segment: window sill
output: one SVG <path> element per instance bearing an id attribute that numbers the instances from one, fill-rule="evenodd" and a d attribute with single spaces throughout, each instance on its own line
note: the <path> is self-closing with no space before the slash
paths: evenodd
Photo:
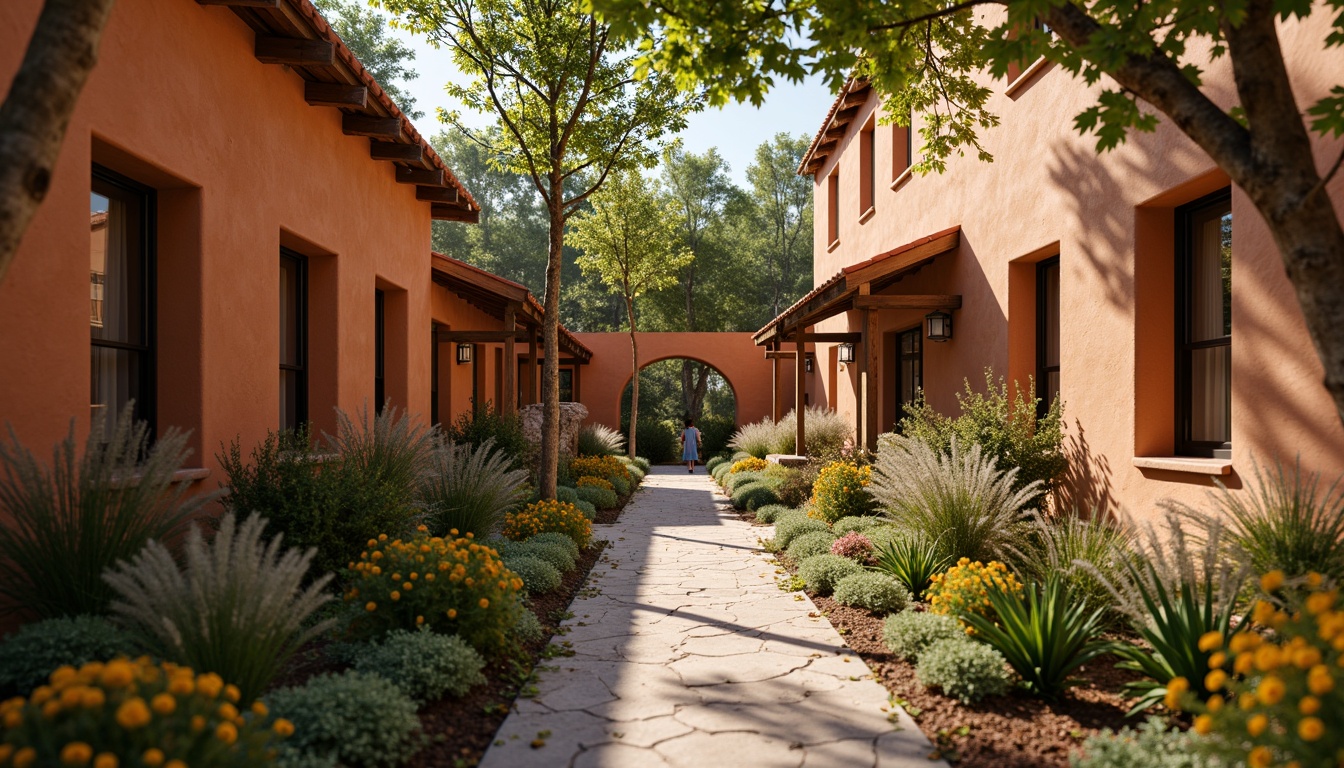
<path id="1" fill-rule="evenodd" d="M 1015 98 L 1027 85 L 1038 74 L 1048 67 L 1050 63 L 1046 58 L 1040 57 L 1008 84 L 1005 90 L 1005 94 L 1011 98 Z"/>
<path id="2" fill-rule="evenodd" d="M 912 171 L 911 167 L 907 167 L 894 179 L 890 186 L 891 191 L 895 191 L 912 178 Z"/>
<path id="3" fill-rule="evenodd" d="M 1186 457 L 1133 457 L 1133 465 L 1137 468 L 1189 473 L 1204 475 L 1228 475 L 1232 473 L 1232 460 L 1206 458 Z"/>
<path id="4" fill-rule="evenodd" d="M 827 247 L 827 251 L 828 253 L 833 251 L 840 245 L 840 241 L 841 240 L 837 239 L 830 242 Z"/>
<path id="5" fill-rule="evenodd" d="M 861 225 L 865 223 L 875 215 L 875 206 L 870 206 L 859 216 L 858 223 Z"/>

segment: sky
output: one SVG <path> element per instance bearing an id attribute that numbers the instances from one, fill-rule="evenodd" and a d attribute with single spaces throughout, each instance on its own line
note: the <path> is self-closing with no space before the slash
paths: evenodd
<path id="1" fill-rule="evenodd" d="M 687 150 L 697 153 L 716 147 L 729 164 L 734 182 L 746 186 L 746 168 L 752 162 L 756 147 L 780 132 L 805 135 L 810 142 L 834 98 L 819 78 L 810 77 L 800 84 L 778 84 L 767 96 L 765 105 L 759 109 L 747 104 L 731 104 L 723 108 L 712 108 L 690 116 L 687 128 L 680 136 Z M 388 30 L 413 48 L 417 54 L 414 66 L 420 77 L 406 84 L 406 88 L 417 101 L 416 108 L 426 114 L 414 124 L 427 139 L 443 127 L 436 119 L 436 108 L 459 109 L 459 105 L 444 92 L 443 84 L 451 80 L 464 80 L 452 65 L 450 53 L 445 49 L 436 50 L 420 39 L 399 30 Z M 463 117 L 466 124 L 484 126 L 493 122 L 491 116 L 464 112 Z"/>

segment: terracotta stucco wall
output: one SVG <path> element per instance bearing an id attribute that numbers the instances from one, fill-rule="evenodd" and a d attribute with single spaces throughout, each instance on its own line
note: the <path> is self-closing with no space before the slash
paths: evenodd
<path id="1" fill-rule="evenodd" d="M 637 333 L 637 341 L 641 368 L 661 360 L 687 358 L 707 364 L 720 372 L 732 387 L 736 401 L 738 426 L 770 416 L 772 405 L 772 364 L 753 343 L 749 333 Z M 575 336 L 593 352 L 592 361 L 580 371 L 581 387 L 579 399 L 589 410 L 588 423 L 599 423 L 619 429 L 621 397 L 632 376 L 632 363 L 629 334 L 625 333 L 580 333 Z M 792 376 L 792 363 L 783 367 Z"/>
<path id="2" fill-rule="evenodd" d="M 944 174 L 910 178 L 892 187 L 893 126 L 876 125 L 876 215 L 860 223 L 858 133 L 880 107 L 872 96 L 841 145 L 816 175 L 815 274 L 818 282 L 853 264 L 947 227 L 961 225 L 961 246 L 885 292 L 963 295 L 952 342 L 924 345 L 924 384 L 929 400 L 943 412 L 953 412 L 964 379 L 981 382 L 985 366 L 1023 381 L 1035 371 L 1035 261 L 1058 254 L 1061 262 L 1061 377 L 1074 489 L 1066 503 L 1118 505 L 1147 517 L 1166 496 L 1201 503 L 1208 476 L 1137 468 L 1134 456 L 1170 456 L 1174 449 L 1173 208 L 1228 184 L 1208 157 L 1166 121 L 1152 134 L 1134 133 L 1119 150 L 1098 157 L 1094 138 L 1077 135 L 1071 118 L 1093 103 L 1102 86 L 1090 88 L 1058 68 L 1048 68 L 1009 95 L 1000 80 L 989 107 L 1003 119 L 1001 125 L 980 135 L 995 162 L 953 157 Z M 1251 459 L 1291 461 L 1300 453 L 1304 467 L 1337 476 L 1344 471 L 1344 431 L 1321 384 L 1321 371 L 1279 256 L 1264 225 L 1241 191 L 1233 188 L 1233 472 L 1227 482 L 1239 487 L 1251 473 Z M 1281 24 L 1281 37 L 1300 104 L 1307 105 L 1328 91 L 1344 66 L 1340 51 L 1322 49 L 1328 20 L 1323 12 L 1306 21 Z M 854 414 L 857 366 L 838 367 L 824 343 L 818 353 L 823 365 L 808 383 L 846 413 Z M 841 173 L 837 246 L 829 248 L 826 180 L 837 164 Z M 1224 59 L 1206 75 L 1206 89 L 1226 105 L 1232 101 L 1231 77 Z M 918 326 L 925 311 L 882 311 L 879 322 L 884 333 Z M 888 427 L 894 410 L 890 348 L 884 356 L 883 428 Z M 819 324 L 820 331 L 860 330 L 860 315 L 856 311 Z M 1318 166 L 1326 167 L 1340 152 L 1340 142 L 1315 139 Z M 1328 187 L 1338 209 L 1344 208 L 1344 176 Z"/>
<path id="3" fill-rule="evenodd" d="M 158 190 L 157 378 L 159 428 L 175 425 L 193 429 L 194 463 L 212 468 L 219 445 L 240 436 L 247 447 L 278 425 L 278 252 L 283 244 L 309 256 L 309 415 L 323 430 L 334 428 L 333 408 L 354 409 L 372 401 L 374 388 L 374 289 L 387 290 L 387 393 L 395 404 L 428 417 L 430 393 L 430 206 L 416 201 L 414 186 L 395 184 L 391 164 L 370 160 L 368 139 L 342 135 L 339 110 L 307 106 L 300 77 L 281 66 L 262 64 L 253 55 L 254 33 L 227 8 L 202 6 L 190 0 L 118 0 L 105 33 L 99 61 L 75 110 L 51 188 L 0 291 L 0 421 L 12 424 L 23 441 L 44 454 L 74 418 L 82 435 L 89 428 L 89 194 L 91 165 L 97 162 Z M 0 3 L 0 86 L 8 87 L 41 6 L 39 0 Z"/>

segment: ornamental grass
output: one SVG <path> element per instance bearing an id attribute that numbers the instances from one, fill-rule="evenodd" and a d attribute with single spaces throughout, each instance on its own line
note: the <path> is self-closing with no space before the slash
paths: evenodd
<path id="1" fill-rule="evenodd" d="M 57 669 L 50 677 L 50 683 L 35 690 L 28 698 L 18 697 L 0 704 L 3 740 L 0 744 L 0 765 L 26 766 L 87 765 L 103 768 L 122 766 L 189 766 L 193 768 L 243 768 L 274 763 L 275 748 L 295 730 L 289 720 L 273 718 L 261 702 L 246 704 L 237 688 L 213 673 L 197 674 L 191 669 L 168 663 L 157 664 L 144 657 L 133 661 L 123 658 Z"/>
<path id="2" fill-rule="evenodd" d="M 422 525 L 416 535 L 404 540 L 383 535 L 368 541 L 368 548 L 350 568 L 352 585 L 344 600 L 365 607 L 351 627 L 357 637 L 379 637 L 391 630 L 427 626 L 435 631 L 459 635 L 484 655 L 494 654 L 509 646 L 509 638 L 521 610 L 522 580 L 504 566 L 495 549 L 475 541 L 471 534 L 456 538 L 430 537 Z"/>
<path id="3" fill-rule="evenodd" d="M 522 509 L 506 515 L 503 533 L 505 537 L 517 541 L 521 541 L 542 533 L 557 532 L 567 535 L 582 549 L 587 547 L 592 533 L 592 524 L 574 505 L 556 500 L 542 500 L 528 505 Z"/>

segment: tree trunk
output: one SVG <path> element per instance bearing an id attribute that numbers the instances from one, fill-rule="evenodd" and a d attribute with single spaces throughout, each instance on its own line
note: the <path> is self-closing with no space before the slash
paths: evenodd
<path id="1" fill-rule="evenodd" d="M 29 45 L 0 110 L 0 283 L 16 253 L 21 239 L 50 186 L 54 173 L 54 167 L 78 98 L 97 59 L 100 39 L 115 0 L 47 0 L 40 14 Z"/>
<path id="2" fill-rule="evenodd" d="M 559 361 L 558 337 L 559 321 L 560 279 L 563 251 L 564 216 L 563 211 L 563 182 L 557 172 L 552 172 L 550 180 L 550 194 L 548 202 L 549 226 L 549 244 L 545 286 L 543 332 L 542 413 L 540 492 L 543 499 L 554 499 L 556 495 L 560 454 Z"/>
<path id="3" fill-rule="evenodd" d="M 638 421 L 639 383 L 640 373 L 636 333 L 636 323 L 632 299 L 626 298 L 628 320 L 630 329 L 630 338 L 632 358 L 632 383 L 630 419 L 628 442 L 628 455 L 632 458 L 637 456 L 636 440 Z"/>

